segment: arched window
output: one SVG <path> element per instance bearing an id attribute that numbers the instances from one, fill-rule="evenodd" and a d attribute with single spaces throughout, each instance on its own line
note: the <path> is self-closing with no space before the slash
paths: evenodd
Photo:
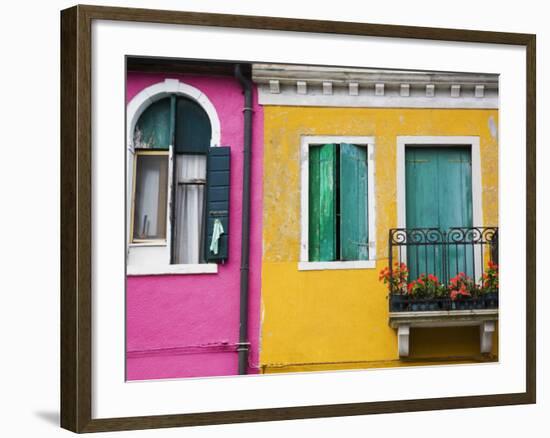
<path id="1" fill-rule="evenodd" d="M 142 113 L 136 123 L 133 134 L 134 154 L 134 187 L 132 209 L 131 242 L 135 244 L 152 244 L 166 242 L 170 247 L 170 264 L 194 264 L 226 259 L 229 182 L 229 148 L 211 148 L 212 128 L 209 116 L 200 104 L 185 96 L 171 94 L 149 105 Z M 222 179 L 226 189 L 225 226 L 223 240 L 219 234 L 219 230 L 223 228 L 223 222 L 215 234 L 212 212 L 207 212 L 207 205 L 216 205 L 216 193 L 220 190 L 215 181 L 209 185 L 207 175 L 207 160 L 211 171 L 215 171 L 222 165 L 221 171 L 227 168 Z M 212 149 L 218 149 L 228 158 L 219 163 L 209 158 Z M 215 251 L 210 249 L 213 233 L 216 240 Z"/>

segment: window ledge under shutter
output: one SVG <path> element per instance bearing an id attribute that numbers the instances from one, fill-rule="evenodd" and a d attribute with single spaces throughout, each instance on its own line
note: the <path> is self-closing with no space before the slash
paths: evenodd
<path id="1" fill-rule="evenodd" d="M 170 264 L 162 265 L 127 265 L 127 275 L 130 276 L 164 275 L 175 275 L 198 274 L 216 274 L 218 271 L 218 264 L 212 263 L 201 264 L 178 264 L 168 265 Z"/>
<path id="2" fill-rule="evenodd" d="M 302 262 L 298 262 L 298 271 L 324 270 L 343 270 L 366 269 L 376 269 L 376 260 L 358 260 L 356 261 L 335 261 L 313 262 L 304 261 Z"/>

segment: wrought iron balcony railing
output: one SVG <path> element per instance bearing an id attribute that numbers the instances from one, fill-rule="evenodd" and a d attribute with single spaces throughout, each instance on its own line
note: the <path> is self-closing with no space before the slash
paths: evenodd
<path id="1" fill-rule="evenodd" d="M 498 265 L 498 227 L 462 227 L 460 228 L 450 228 L 446 231 L 435 228 L 397 228 L 389 230 L 389 263 L 390 279 L 396 280 L 403 262 L 407 267 L 408 275 L 401 281 L 390 281 L 390 311 L 433 310 L 458 310 L 492 308 L 498 307 L 498 286 L 488 290 L 483 285 L 483 276 L 490 262 Z M 410 283 L 422 276 L 431 275 L 436 277 L 439 284 L 444 286 L 430 296 L 414 296 L 410 293 Z M 450 282 L 460 274 L 470 282 L 476 293 L 471 296 L 460 296 L 458 301 L 449 295 Z"/>

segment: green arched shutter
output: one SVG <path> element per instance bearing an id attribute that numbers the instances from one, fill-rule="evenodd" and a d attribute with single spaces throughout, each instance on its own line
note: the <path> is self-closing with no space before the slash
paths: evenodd
<path id="1" fill-rule="evenodd" d="M 210 121 L 208 115 L 198 103 L 187 98 L 180 97 L 177 100 L 176 111 L 175 148 L 176 154 L 206 154 L 210 145 L 212 133 Z"/>
<path id="2" fill-rule="evenodd" d="M 141 115 L 136 125 L 134 132 L 134 144 L 136 148 L 168 149 L 171 142 L 171 110 L 170 97 L 166 97 L 151 104 Z"/>

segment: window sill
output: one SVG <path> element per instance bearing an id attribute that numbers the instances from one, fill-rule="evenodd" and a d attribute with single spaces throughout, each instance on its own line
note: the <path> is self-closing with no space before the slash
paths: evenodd
<path id="1" fill-rule="evenodd" d="M 158 275 L 176 275 L 199 274 L 214 274 L 218 273 L 218 264 L 212 263 L 207 263 L 203 264 L 189 264 L 167 265 L 159 265 L 161 266 L 153 265 L 127 265 L 127 276 L 133 276 Z"/>
<path id="2" fill-rule="evenodd" d="M 364 269 L 376 269 L 376 260 L 361 260 L 359 261 L 343 261 L 321 262 L 298 262 L 298 271 L 324 270 L 341 270 Z"/>
<path id="3" fill-rule="evenodd" d="M 156 241 L 155 241 L 133 242 L 128 244 L 129 247 L 166 247 L 168 243 L 164 240 L 158 240 Z"/>

